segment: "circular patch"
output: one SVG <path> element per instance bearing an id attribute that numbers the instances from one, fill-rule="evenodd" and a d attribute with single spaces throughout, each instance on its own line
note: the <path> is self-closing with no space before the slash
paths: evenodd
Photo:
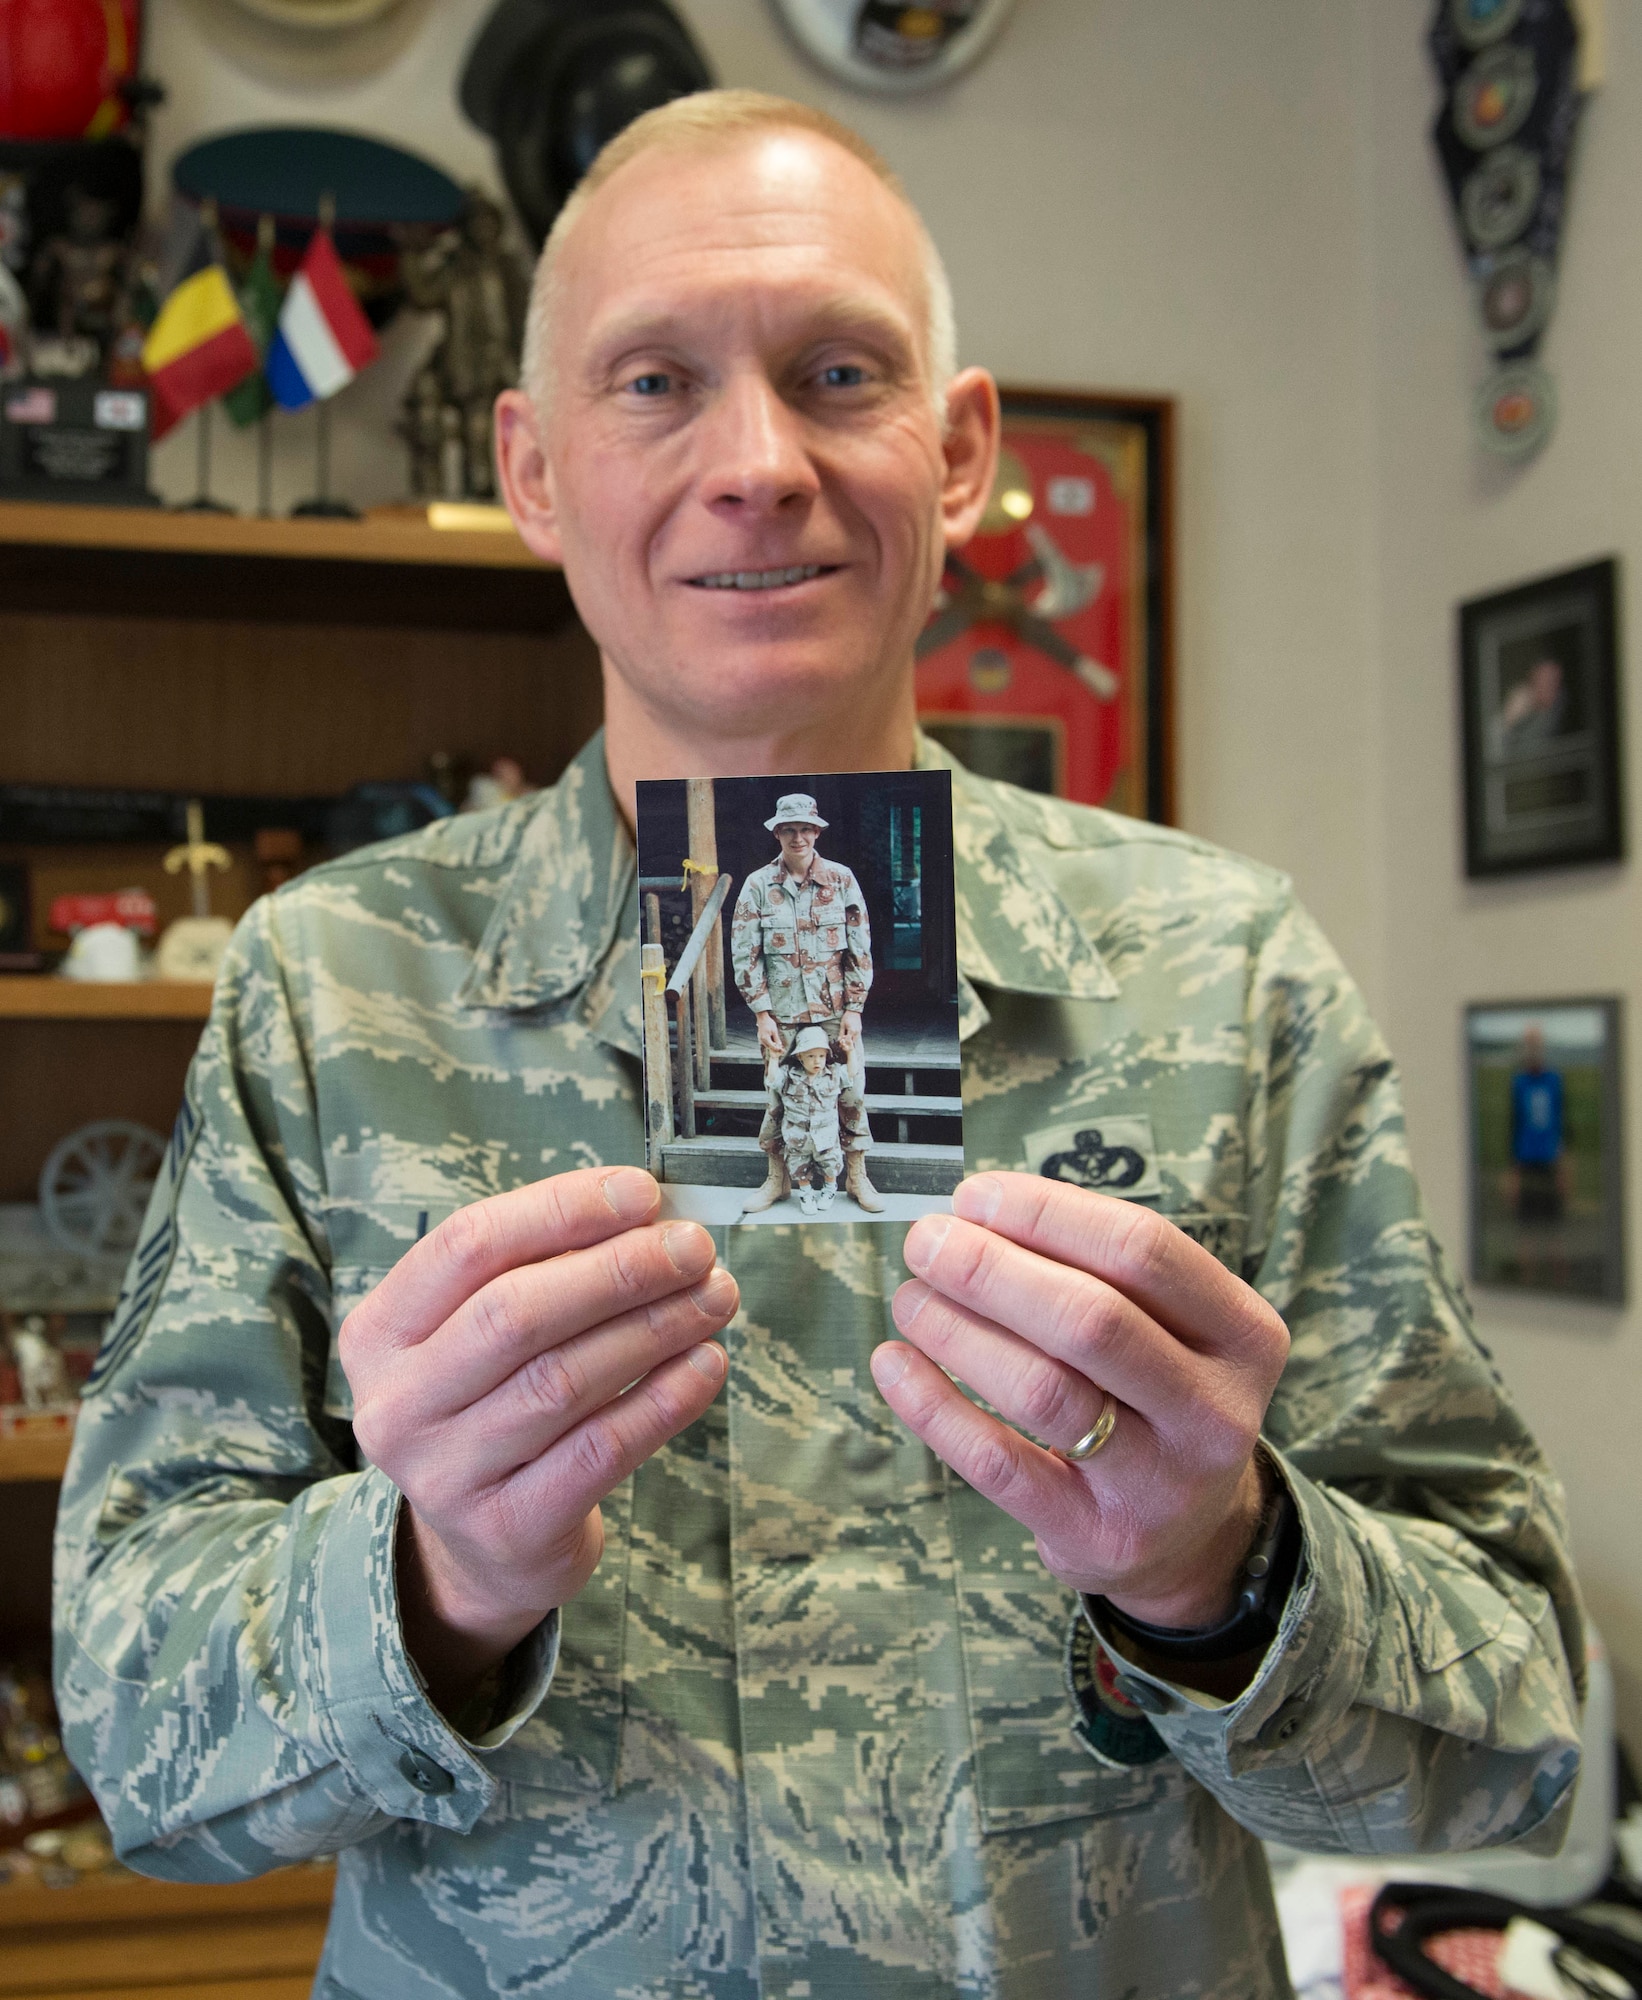
<path id="1" fill-rule="evenodd" d="M 1460 194 L 1461 222 L 1468 240 L 1477 250 L 1496 250 L 1515 241 L 1527 229 L 1538 207 L 1542 183 L 1540 163 L 1533 154 L 1514 144 L 1504 144 L 1487 154 L 1465 181 Z"/>
<path id="2" fill-rule="evenodd" d="M 971 686 L 977 693 L 990 694 L 1002 693 L 1008 689 L 1012 678 L 1012 665 L 1009 655 L 998 647 L 980 647 L 971 655 L 968 665 L 968 676 Z"/>
<path id="3" fill-rule="evenodd" d="M 1474 408 L 1474 425 L 1480 442 L 1488 451 L 1510 460 L 1524 460 L 1538 450 L 1548 438 L 1556 417 L 1555 386 L 1546 371 L 1536 363 L 1524 362 L 1503 366 L 1488 377 L 1478 391 Z"/>
<path id="4" fill-rule="evenodd" d="M 1131 1768 L 1147 1765 L 1168 1754 L 1168 1748 L 1145 1713 L 1117 1689 L 1118 1670 L 1098 1640 L 1082 1606 L 1075 1610 L 1068 1630 L 1065 1657 L 1066 1681 L 1076 1709 L 1073 1732 L 1094 1759 L 1112 1768 Z"/>
<path id="5" fill-rule="evenodd" d="M 1516 45 L 1504 45 L 1487 50 L 1477 57 L 1454 86 L 1452 115 L 1456 134 L 1467 146 L 1480 150 L 1500 144 L 1514 136 L 1527 120 L 1537 95 L 1538 76 L 1532 51 Z"/>
<path id="6" fill-rule="evenodd" d="M 1522 346 L 1542 332 L 1551 314 L 1555 287 L 1551 263 L 1522 249 L 1513 249 L 1495 259 L 1479 274 L 1477 297 L 1485 335 L 1491 345 L 1502 354 Z"/>
<path id="7" fill-rule="evenodd" d="M 1524 11 L 1525 0 L 1449 0 L 1448 11 L 1449 23 L 1457 39 L 1468 49 L 1478 50 L 1502 39 L 1516 26 Z"/>

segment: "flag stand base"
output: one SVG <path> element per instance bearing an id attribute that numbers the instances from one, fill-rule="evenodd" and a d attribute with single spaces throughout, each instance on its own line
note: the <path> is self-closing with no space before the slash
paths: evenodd
<path id="1" fill-rule="evenodd" d="M 179 512 L 205 513 L 230 515 L 238 511 L 232 507 L 203 494 L 185 503 L 181 503 L 173 510 Z"/>
<path id="2" fill-rule="evenodd" d="M 326 498 L 314 498 L 298 504 L 291 509 L 291 518 L 317 518 L 358 520 L 363 518 L 358 509 L 344 501 Z"/>

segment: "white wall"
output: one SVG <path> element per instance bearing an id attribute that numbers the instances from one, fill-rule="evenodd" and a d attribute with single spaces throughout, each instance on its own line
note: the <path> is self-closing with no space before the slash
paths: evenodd
<path id="1" fill-rule="evenodd" d="M 1429 0 L 1363 0 L 1374 105 L 1372 215 L 1379 566 L 1378 647 L 1386 802 L 1385 1023 L 1406 1069 L 1411 1128 L 1428 1200 L 1444 1239 L 1464 1249 L 1466 1126 L 1459 1018 L 1468 999 L 1637 992 L 1642 893 L 1634 863 L 1470 885 L 1463 880 L 1453 619 L 1457 601 L 1540 573 L 1617 552 L 1632 593 L 1627 690 L 1632 827 L 1642 806 L 1642 706 L 1634 608 L 1642 564 L 1642 224 L 1634 194 L 1642 178 L 1642 10 L 1618 0 L 1608 6 L 1608 79 L 1589 109 L 1576 164 L 1555 319 L 1542 351 L 1561 392 L 1559 427 L 1540 457 L 1517 470 L 1486 461 L 1468 437 L 1471 391 L 1484 372 L 1484 349 L 1471 320 L 1452 224 L 1427 144 L 1435 93 L 1423 47 Z M 1511 1293 L 1477 1292 L 1478 1326 L 1567 1484 L 1584 1586 L 1615 1658 L 1622 1730 L 1642 1750 L 1642 1311 L 1553 1303 Z M 1634 1016 L 1627 1106 L 1633 1294 L 1642 1287 L 1642 1075 Z"/>

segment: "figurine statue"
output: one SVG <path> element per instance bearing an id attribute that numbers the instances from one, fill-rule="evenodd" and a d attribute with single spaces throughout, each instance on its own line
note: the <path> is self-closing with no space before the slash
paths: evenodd
<path id="1" fill-rule="evenodd" d="M 65 230 L 47 239 L 36 256 L 31 274 L 36 323 L 51 330 L 60 341 L 87 340 L 96 342 L 100 356 L 115 335 L 117 314 L 124 296 L 128 247 L 111 230 L 116 216 L 115 203 L 71 184 L 64 192 Z"/>
<path id="2" fill-rule="evenodd" d="M 411 445 L 413 487 L 420 496 L 493 500 L 496 490 L 491 431 L 495 395 L 516 383 L 529 284 L 517 259 L 503 242 L 505 219 L 499 206 L 477 189 L 470 189 L 460 223 L 426 243 L 405 248 L 400 263 L 407 297 L 415 307 L 440 313 L 444 322 L 440 344 L 410 385 L 401 430 Z M 461 473 L 460 489 L 452 492 L 453 474 Z"/>

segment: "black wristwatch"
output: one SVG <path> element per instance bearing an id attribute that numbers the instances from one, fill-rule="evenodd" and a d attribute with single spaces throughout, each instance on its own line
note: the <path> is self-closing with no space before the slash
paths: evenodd
<path id="1" fill-rule="evenodd" d="M 1086 1600 L 1101 1623 L 1130 1639 L 1160 1660 L 1215 1662 L 1266 1649 L 1275 1638 L 1299 1562 L 1302 1534 L 1299 1517 L 1286 1484 L 1274 1473 L 1274 1489 L 1253 1544 L 1243 1562 L 1241 1585 L 1233 1612 L 1225 1621 L 1211 1627 L 1177 1628 L 1150 1625 L 1125 1614 L 1103 1597 L 1093 1595 Z"/>

